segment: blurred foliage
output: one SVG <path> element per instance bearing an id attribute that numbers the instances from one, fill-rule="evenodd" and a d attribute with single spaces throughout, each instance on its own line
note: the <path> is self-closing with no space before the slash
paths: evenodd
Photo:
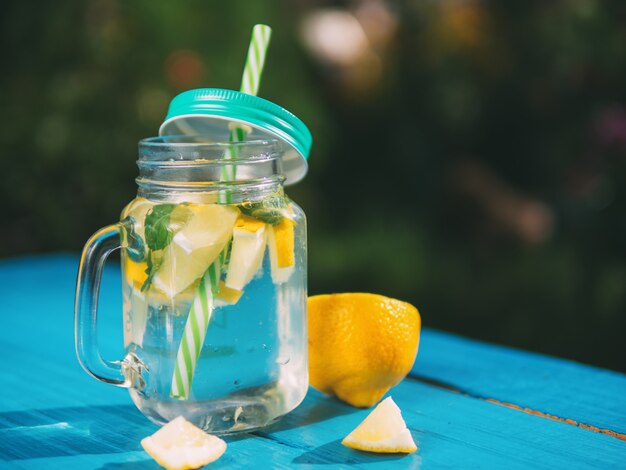
<path id="1" fill-rule="evenodd" d="M 292 110 L 309 125 L 315 137 L 308 178 L 287 191 L 309 214 L 310 292 L 372 291 L 408 300 L 420 307 L 425 324 L 480 339 L 490 340 L 626 371 L 621 344 L 626 326 L 626 38 L 626 4 L 620 0 L 521 1 L 427 0 L 339 2 L 201 1 L 169 2 L 96 0 L 53 2 L 11 2 L 3 7 L 1 34 L 6 66 L 0 78 L 3 124 L 0 128 L 3 168 L 0 177 L 6 220 L 0 233 L 0 256 L 59 250 L 78 252 L 92 231 L 116 220 L 123 206 L 134 197 L 136 143 L 140 138 L 155 135 L 171 98 L 182 90 L 204 86 L 238 88 L 251 25 L 264 21 L 275 28 L 260 94 Z M 328 7 L 355 15 L 363 26 L 370 48 L 352 64 L 322 59 L 301 31 L 308 18 Z"/>

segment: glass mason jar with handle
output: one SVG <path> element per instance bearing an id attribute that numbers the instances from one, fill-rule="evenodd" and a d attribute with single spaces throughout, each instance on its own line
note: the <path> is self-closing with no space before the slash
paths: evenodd
<path id="1" fill-rule="evenodd" d="M 161 424 L 181 415 L 211 433 L 229 433 L 265 426 L 299 405 L 308 388 L 306 320 L 306 221 L 303 211 L 283 193 L 285 155 L 290 148 L 281 137 L 237 142 L 190 135 L 158 137 L 142 140 L 139 145 L 138 195 L 122 212 L 120 221 L 95 233 L 86 244 L 80 264 L 75 309 L 76 346 L 79 359 L 86 371 L 99 380 L 128 388 L 135 404 L 151 421 Z M 98 352 L 95 326 L 100 277 L 107 255 L 119 247 L 121 251 L 125 357 L 120 361 L 105 361 Z M 303 177 L 303 171 L 292 163 L 291 178 Z"/>

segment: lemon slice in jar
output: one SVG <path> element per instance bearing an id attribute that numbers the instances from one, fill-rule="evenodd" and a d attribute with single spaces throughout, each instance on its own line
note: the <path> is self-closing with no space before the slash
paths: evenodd
<path id="1" fill-rule="evenodd" d="M 218 283 L 218 292 L 215 297 L 215 306 L 220 307 L 228 305 L 233 305 L 237 303 L 243 294 L 243 291 L 235 289 L 230 288 L 225 285 L 224 281 L 220 280 Z"/>
<path id="2" fill-rule="evenodd" d="M 128 216 L 133 217 L 133 228 L 138 236 L 143 240 L 145 240 L 145 219 L 148 212 L 155 204 L 147 199 L 140 197 L 138 197 L 131 202 L 122 212 L 122 219 Z"/>
<path id="3" fill-rule="evenodd" d="M 294 270 L 295 263 L 294 250 L 294 228 L 295 222 L 286 217 L 279 222 L 269 228 L 268 239 L 268 244 L 270 257 L 271 273 L 272 279 L 275 284 L 281 284 L 287 282 Z"/>
<path id="4" fill-rule="evenodd" d="M 224 205 L 212 204 L 187 204 L 183 207 L 192 211 L 191 216 L 184 226 L 174 235 L 169 245 L 165 248 L 162 261 L 153 279 L 153 285 L 171 298 L 186 289 L 204 274 L 208 268 L 217 258 L 232 236 L 233 228 L 239 212 L 236 208 Z"/>
<path id="5" fill-rule="evenodd" d="M 241 291 L 250 281 L 259 270 L 262 264 L 266 243 L 266 236 L 267 232 L 265 223 L 252 217 L 245 215 L 240 215 L 235 224 L 233 232 L 233 240 L 225 286 L 230 289 Z"/>
<path id="6" fill-rule="evenodd" d="M 218 459 L 225 451 L 227 446 L 225 442 L 217 436 L 209 435 L 186 420 L 182 417 L 178 417 L 168 423 L 152 435 L 143 439 L 141 444 L 145 451 L 151 456 L 162 466 L 169 470 L 182 470 L 199 468 Z"/>

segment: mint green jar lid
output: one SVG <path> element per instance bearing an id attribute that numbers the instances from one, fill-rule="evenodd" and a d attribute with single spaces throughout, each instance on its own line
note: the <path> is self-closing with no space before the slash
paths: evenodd
<path id="1" fill-rule="evenodd" d="M 303 122 L 289 111 L 263 98 L 227 89 L 204 88 L 186 91 L 178 95 L 171 101 L 167 115 L 159 130 L 159 135 L 201 135 L 218 142 L 228 142 L 231 129 L 236 125 L 245 125 L 249 131 L 245 140 L 261 140 L 276 139 L 284 145 L 284 151 L 282 156 L 283 170 L 286 177 L 285 184 L 294 184 L 304 177 L 308 169 L 307 161 L 312 141 L 311 133 Z"/>

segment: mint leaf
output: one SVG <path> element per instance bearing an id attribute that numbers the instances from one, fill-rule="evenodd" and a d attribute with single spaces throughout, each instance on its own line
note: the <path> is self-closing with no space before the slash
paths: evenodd
<path id="1" fill-rule="evenodd" d="M 148 251 L 146 257 L 147 267 L 146 272 L 148 276 L 141 289 L 143 292 L 150 287 L 153 278 L 161 266 L 163 259 L 163 250 L 170 244 L 174 236 L 187 222 L 192 215 L 191 210 L 186 206 L 186 202 L 181 204 L 160 204 L 155 206 L 146 214 L 145 223 L 145 240 L 148 247 Z"/>
<path id="2" fill-rule="evenodd" d="M 268 224 L 275 225 L 281 221 L 284 218 L 289 216 L 288 207 L 288 198 L 281 194 L 272 194 L 259 201 L 254 202 L 248 201 L 242 203 L 239 208 L 243 214 L 256 218 Z"/>
<path id="3" fill-rule="evenodd" d="M 145 221 L 145 237 L 148 247 L 152 250 L 162 250 L 170 243 L 175 233 L 169 227 L 171 214 L 176 206 L 175 204 L 161 204 L 155 206 L 147 213 Z"/>
<path id="4" fill-rule="evenodd" d="M 153 253 L 150 251 L 148 254 L 146 261 L 147 261 L 147 268 L 145 271 L 148 276 L 144 282 L 141 288 L 142 292 L 148 289 L 152 282 L 152 280 L 159 268 L 162 262 L 162 258 L 158 257 L 154 262 L 153 259 Z"/>

